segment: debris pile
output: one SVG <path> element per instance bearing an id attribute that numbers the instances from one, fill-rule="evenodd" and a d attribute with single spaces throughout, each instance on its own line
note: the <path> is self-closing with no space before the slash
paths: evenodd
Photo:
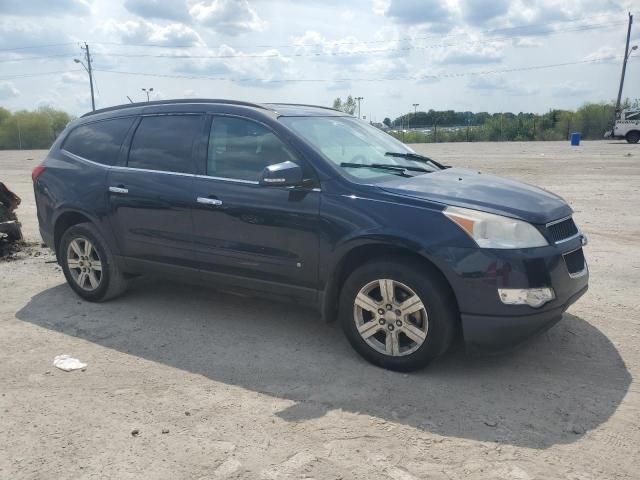
<path id="1" fill-rule="evenodd" d="M 4 255 L 4 252 L 8 252 L 12 250 L 11 246 L 17 242 L 22 240 L 21 226 L 14 211 L 21 202 L 20 198 L 11 191 L 0 181 L 0 257 Z"/>

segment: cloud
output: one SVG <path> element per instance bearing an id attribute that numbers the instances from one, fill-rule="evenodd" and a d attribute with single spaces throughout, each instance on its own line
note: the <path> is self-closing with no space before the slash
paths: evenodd
<path id="1" fill-rule="evenodd" d="M 509 8 L 501 15 L 494 17 L 499 20 L 498 25 L 491 25 L 506 28 L 518 27 L 517 34 L 523 36 L 535 36 L 548 33 L 550 31 L 559 31 L 565 28 L 573 28 L 598 23 L 613 21 L 622 18 L 623 9 L 619 2 L 611 0 L 514 0 L 509 2 Z M 487 0 L 482 2 L 473 2 L 483 9 L 491 9 L 497 0 Z M 621 15 L 616 18 L 612 16 L 617 14 Z M 467 0 L 469 4 L 472 0 Z"/>
<path id="2" fill-rule="evenodd" d="M 443 32 L 449 31 L 452 27 L 454 22 L 453 12 L 449 8 L 447 3 L 439 0 L 391 0 L 383 14 L 388 17 L 402 24 L 409 25 L 425 25 L 430 31 Z"/>
<path id="3" fill-rule="evenodd" d="M 267 22 L 261 19 L 257 13 L 250 5 L 247 0 L 211 0 L 209 1 L 201 1 L 191 6 L 189 12 L 194 20 L 211 29 L 219 33 L 230 36 L 234 36 L 242 33 L 263 31 L 266 28 Z"/>
<path id="4" fill-rule="evenodd" d="M 91 106 L 91 98 L 88 89 L 76 92 L 77 93 L 62 92 L 56 89 L 51 89 L 43 93 L 35 102 L 38 107 L 51 107 L 69 112 L 70 110 L 76 112 L 85 112 L 90 110 Z M 100 104 L 99 99 L 96 99 L 96 107 L 105 106 Z"/>
<path id="5" fill-rule="evenodd" d="M 17 49 L 12 55 L 18 58 L 32 56 L 40 56 L 48 54 L 79 53 L 80 51 L 77 45 L 58 45 L 61 44 L 71 43 L 72 39 L 63 32 L 56 28 L 46 28 L 39 24 L 22 21 L 16 22 L 5 20 L 0 25 L 0 48 L 7 51 Z M 22 47 L 34 45 L 50 45 L 51 43 L 56 47 L 44 47 L 23 49 Z"/>
<path id="6" fill-rule="evenodd" d="M 617 61 L 621 61 L 623 56 L 623 50 L 618 51 L 618 50 L 611 46 L 602 46 L 585 57 L 584 56 L 584 60 L 597 60 L 602 59 L 603 62 L 609 63 L 613 63 Z M 620 58 L 617 57 L 620 56 Z"/>
<path id="7" fill-rule="evenodd" d="M 371 46 L 364 43 L 353 36 L 349 36 L 334 40 L 328 40 L 316 31 L 308 31 L 303 35 L 293 39 L 296 53 L 314 58 L 314 60 L 346 65 L 351 65 L 365 62 L 371 59 L 372 55 L 369 50 L 376 49 L 385 49 L 390 47 L 375 44 Z"/>
<path id="8" fill-rule="evenodd" d="M 388 9 L 390 4 L 390 0 L 373 0 L 372 5 L 372 12 L 378 15 L 384 15 L 387 10 Z"/>
<path id="9" fill-rule="evenodd" d="M 583 82 L 568 81 L 561 84 L 554 85 L 551 89 L 552 95 L 560 97 L 585 97 L 593 91 L 588 85 Z"/>
<path id="10" fill-rule="evenodd" d="M 134 20 L 133 21 L 119 22 L 112 19 L 101 26 L 102 30 L 108 34 L 113 34 L 118 35 L 123 43 L 132 44 L 150 44 L 159 45 L 167 47 L 188 46 L 192 46 L 196 47 L 205 45 L 204 41 L 196 31 L 186 25 L 178 23 L 174 23 L 163 26 L 142 20 L 138 21 Z"/>
<path id="11" fill-rule="evenodd" d="M 325 86 L 327 91 L 334 92 L 350 92 L 352 89 L 352 82 L 349 80 L 342 80 L 336 79 Z M 345 93 L 345 96 L 348 96 L 348 93 Z"/>
<path id="12" fill-rule="evenodd" d="M 83 71 L 84 72 L 68 72 L 61 75 L 59 82 L 63 85 L 67 86 L 74 85 L 85 84 L 88 82 L 88 78 L 87 74 Z"/>
<path id="13" fill-rule="evenodd" d="M 470 43 L 447 48 L 439 52 L 434 55 L 434 62 L 440 64 L 457 64 L 461 65 L 476 64 L 485 64 L 500 63 L 504 57 L 503 45 L 499 42 L 483 43 L 479 43 L 468 42 Z"/>
<path id="14" fill-rule="evenodd" d="M 220 75 L 232 80 L 243 86 L 255 86 L 265 88 L 273 88 L 282 86 L 286 83 L 280 80 L 301 77 L 292 69 L 293 63 L 291 59 L 283 56 L 277 49 L 270 49 L 257 53 L 246 53 L 224 44 L 216 50 L 211 51 L 212 56 L 219 58 L 196 58 L 187 60 L 175 70 L 180 72 L 215 76 Z"/>
<path id="15" fill-rule="evenodd" d="M 435 70 L 432 68 L 424 68 L 415 72 L 414 78 L 416 79 L 416 83 L 425 85 L 432 84 L 440 82 L 441 78 L 443 74 L 441 70 Z"/>
<path id="16" fill-rule="evenodd" d="M 467 83 L 467 87 L 483 95 L 492 95 L 495 93 L 512 96 L 528 96 L 537 95 L 541 91 L 537 88 L 529 87 L 498 76 L 478 76 L 470 79 Z"/>
<path id="17" fill-rule="evenodd" d="M 91 10 L 88 3 L 84 0 L 31 0 L 27 1 L 23 0 L 1 0 L 0 5 L 3 15 L 30 16 L 39 15 L 48 16 L 71 15 L 79 15 L 83 16 L 91 14 Z"/>
<path id="18" fill-rule="evenodd" d="M 20 91 L 16 88 L 12 82 L 3 81 L 5 82 L 0 82 L 0 100 L 5 100 L 16 97 L 20 94 Z"/>
<path id="19" fill-rule="evenodd" d="M 176 22 L 188 23 L 191 19 L 186 2 L 182 0 L 126 0 L 124 6 L 128 11 L 143 18 L 153 18 L 170 20 Z"/>
<path id="20" fill-rule="evenodd" d="M 514 47 L 529 48 L 535 48 L 543 46 L 543 42 L 531 37 L 516 37 L 511 40 L 511 42 Z"/>
<path id="21" fill-rule="evenodd" d="M 356 12 L 354 10 L 350 9 L 346 9 L 340 13 L 340 17 L 342 21 L 348 22 L 353 20 L 356 16 Z"/>
<path id="22" fill-rule="evenodd" d="M 496 17 L 502 16 L 508 12 L 511 3 L 510 0 L 482 0 L 481 2 L 476 0 L 462 0 L 460 6 L 463 18 L 471 25 L 483 25 Z"/>
<path id="23" fill-rule="evenodd" d="M 385 90 L 385 96 L 390 99 L 397 100 L 401 99 L 404 91 L 396 87 L 388 86 Z"/>
<path id="24" fill-rule="evenodd" d="M 353 71 L 357 75 L 362 78 L 372 79 L 383 78 L 404 78 L 409 76 L 411 72 L 410 66 L 406 60 L 402 58 L 387 58 L 383 57 L 370 60 L 369 62 L 356 66 Z"/>

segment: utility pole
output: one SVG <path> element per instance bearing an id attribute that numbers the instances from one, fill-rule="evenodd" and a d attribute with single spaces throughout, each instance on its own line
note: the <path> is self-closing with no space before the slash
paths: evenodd
<path id="1" fill-rule="evenodd" d="M 414 121 L 415 121 L 417 114 L 417 106 L 419 106 L 419 104 L 418 103 L 414 103 L 412 104 L 414 108 Z"/>
<path id="2" fill-rule="evenodd" d="M 79 47 L 84 51 L 86 64 L 77 58 L 73 61 L 82 65 L 89 75 L 91 96 L 92 107 L 92 111 L 95 111 L 95 104 L 94 91 L 92 71 L 92 61 L 88 44 L 85 42 L 84 47 Z"/>
<path id="3" fill-rule="evenodd" d="M 623 64 L 622 69 L 620 82 L 615 111 L 614 123 L 620 110 L 620 105 L 626 71 L 627 62 L 630 54 L 629 49 L 630 38 L 632 25 L 633 21 L 633 16 L 629 11 L 628 16 L 628 26 Z M 633 50 L 637 49 L 637 46 L 634 46 Z"/>
<path id="4" fill-rule="evenodd" d="M 536 118 L 534 113 L 533 120 L 533 140 L 536 140 Z"/>
<path id="5" fill-rule="evenodd" d="M 141 90 L 145 92 L 146 92 L 147 100 L 148 103 L 150 100 L 150 96 L 149 98 L 150 92 L 153 92 L 153 87 L 150 88 L 142 88 Z"/>
<path id="6" fill-rule="evenodd" d="M 361 100 L 362 100 L 365 98 L 360 96 L 361 97 L 355 97 L 355 101 L 356 99 L 358 103 L 358 118 L 361 118 Z"/>
<path id="7" fill-rule="evenodd" d="M 466 137 L 466 141 L 469 142 L 469 138 L 470 120 L 470 116 L 471 115 L 467 114 L 467 120 Z"/>
<path id="8" fill-rule="evenodd" d="M 19 145 L 19 149 L 22 150 L 21 132 L 20 127 L 19 118 L 16 118 L 16 122 L 18 135 Z"/>

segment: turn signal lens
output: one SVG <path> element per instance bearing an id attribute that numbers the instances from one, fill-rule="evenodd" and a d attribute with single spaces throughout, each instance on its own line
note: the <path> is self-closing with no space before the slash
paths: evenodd
<path id="1" fill-rule="evenodd" d="M 502 302 L 503 303 L 509 305 L 527 305 L 534 308 L 539 308 L 556 297 L 553 289 L 545 287 L 546 288 L 520 289 L 498 289 L 498 294 Z"/>

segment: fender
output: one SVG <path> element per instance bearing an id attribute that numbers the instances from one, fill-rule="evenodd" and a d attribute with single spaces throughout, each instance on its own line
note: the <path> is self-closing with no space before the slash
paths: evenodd
<path id="1" fill-rule="evenodd" d="M 64 204 L 55 207 L 54 210 L 56 213 L 52 220 L 52 232 L 55 236 L 55 229 L 60 218 L 65 215 L 70 213 L 79 214 L 89 219 L 98 230 L 112 250 L 112 253 L 117 256 L 121 256 L 118 245 L 114 237 L 106 212 L 93 212 L 86 209 L 80 206 Z"/>
<path id="2" fill-rule="evenodd" d="M 362 232 L 357 236 L 345 239 L 333 250 L 325 262 L 321 262 L 320 281 L 321 288 L 319 292 L 318 305 L 323 320 L 329 322 L 335 318 L 338 306 L 339 288 L 345 278 L 342 269 L 347 258 L 357 249 L 364 248 L 379 249 L 380 253 L 403 253 L 418 256 L 433 265 L 449 282 L 448 277 L 442 269 L 443 265 L 436 261 L 432 251 L 424 245 L 424 241 L 409 236 L 401 237 L 394 233 L 382 231 Z"/>

